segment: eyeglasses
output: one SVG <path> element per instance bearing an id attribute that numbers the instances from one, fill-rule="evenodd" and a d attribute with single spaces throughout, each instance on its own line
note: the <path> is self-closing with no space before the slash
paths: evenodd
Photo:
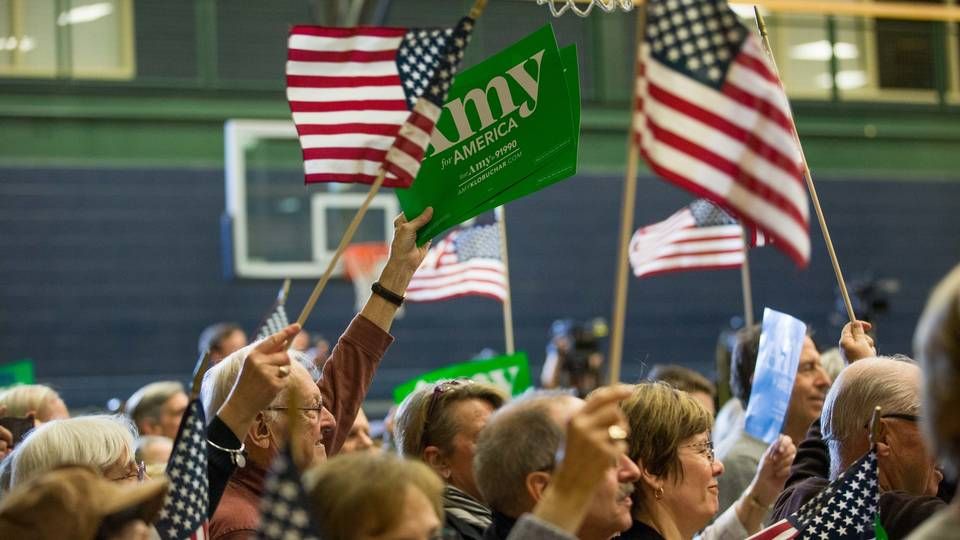
<path id="1" fill-rule="evenodd" d="M 115 482 L 127 482 L 135 479 L 139 482 L 142 482 L 146 476 L 146 466 L 144 461 L 140 461 L 132 464 L 135 468 L 135 470 L 129 472 L 124 476 L 113 478 L 108 478 L 108 480 Z"/>
<path id="2" fill-rule="evenodd" d="M 881 414 L 880 417 L 882 419 L 887 419 L 889 418 L 898 419 L 915 423 L 918 423 L 920 420 L 920 416 L 912 414 L 902 413 L 890 413 L 888 414 Z M 866 429 L 869 429 L 870 423 L 868 422 L 862 426 Z"/>
<path id="3" fill-rule="evenodd" d="M 890 414 L 882 414 L 880 418 L 894 418 L 916 423 L 920 421 L 920 416 L 911 414 L 899 413 L 892 413 Z"/>
<path id="4" fill-rule="evenodd" d="M 707 442 L 679 446 L 679 448 L 692 448 L 699 454 L 707 458 L 711 465 L 715 460 L 715 453 L 713 441 L 705 441 Z"/>
<path id="5" fill-rule="evenodd" d="M 309 421 L 315 423 L 319 421 L 321 412 L 324 408 L 322 402 L 316 406 L 296 407 Z M 269 407 L 263 410 L 278 411 L 284 411 L 289 410 L 289 407 L 283 406 L 275 406 Z"/>
<path id="6" fill-rule="evenodd" d="M 426 448 L 428 439 L 427 434 L 432 419 L 438 402 L 441 395 L 450 390 L 455 388 L 473 383 L 472 379 L 455 379 L 436 384 L 431 395 L 426 412 L 421 438 L 421 443 L 420 448 L 421 452 Z"/>

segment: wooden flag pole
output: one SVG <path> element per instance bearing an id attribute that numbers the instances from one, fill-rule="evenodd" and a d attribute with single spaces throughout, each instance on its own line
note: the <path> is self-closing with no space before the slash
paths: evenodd
<path id="1" fill-rule="evenodd" d="M 741 266 L 741 273 L 743 300 L 745 329 L 753 326 L 754 322 L 754 313 L 752 296 L 751 275 L 749 265 L 749 244 L 747 240 L 745 228 L 741 225 L 741 233 L 743 252 L 743 262 Z"/>
<path id="2" fill-rule="evenodd" d="M 512 309 L 512 291 L 510 283 L 510 275 L 508 255 L 508 249 L 505 219 L 505 211 L 503 206 L 495 208 L 495 213 L 498 219 L 498 224 L 500 239 L 500 253 L 504 266 L 506 282 L 506 289 L 507 295 L 503 302 L 503 311 L 505 342 L 505 350 L 506 354 L 511 355 L 515 352 Z"/>
<path id="3" fill-rule="evenodd" d="M 360 224 L 375 196 L 383 184 L 386 172 L 381 170 L 371 187 L 365 199 L 342 237 L 340 242 L 325 271 L 315 286 L 308 300 L 297 319 L 297 323 L 304 326 L 318 299 L 331 277 L 332 273 L 343 253 L 349 245 Z"/>
<path id="4" fill-rule="evenodd" d="M 346 230 L 339 244 L 324 273 L 318 281 L 299 316 L 296 322 L 303 327 L 331 276 L 334 269 L 343 253 L 349 245 L 359 225 L 366 213 L 374 197 L 382 186 L 387 172 L 382 167 L 364 201 Z M 470 17 L 475 20 L 480 17 L 487 4 L 488 0 L 476 0 L 469 13 Z"/>
<path id="5" fill-rule="evenodd" d="M 796 127 L 795 117 L 790 104 L 787 99 L 788 111 L 794 126 L 793 133 L 801 158 L 804 176 L 825 242 L 850 322 L 855 322 L 856 318 L 834 247 L 822 210 L 812 176 Z M 764 20 L 757 7 L 755 5 L 754 10 L 765 51 L 771 62 L 774 71 L 782 88 L 783 86 L 769 40 Z"/>
<path id="6" fill-rule="evenodd" d="M 621 227 L 618 247 L 613 322 L 611 333 L 609 373 L 609 384 L 615 384 L 620 381 L 628 284 L 627 277 L 630 239 L 633 227 L 637 176 L 639 161 L 639 142 L 634 140 L 633 120 L 636 114 L 637 100 L 637 73 L 639 57 L 635 66 L 634 87 L 631 108 L 630 125 L 627 135 L 628 150 L 621 211 Z M 645 10 L 641 9 L 637 11 L 636 45 L 635 49 L 639 54 L 639 48 L 644 39 L 645 27 Z"/>
<path id="7" fill-rule="evenodd" d="M 192 382 L 190 396 L 191 401 L 195 399 L 199 396 L 202 385 L 202 381 L 206 372 L 210 366 L 210 360 L 211 352 L 209 347 L 199 358 L 195 366 Z"/>

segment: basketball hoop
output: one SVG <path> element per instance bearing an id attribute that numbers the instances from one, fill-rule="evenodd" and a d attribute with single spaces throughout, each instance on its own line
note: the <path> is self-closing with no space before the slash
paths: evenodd
<path id="1" fill-rule="evenodd" d="M 634 7 L 634 0 L 537 0 L 538 5 L 548 4 L 552 15 L 555 17 L 560 17 L 569 9 L 575 14 L 580 17 L 587 17 L 595 6 L 608 13 L 613 11 L 618 8 L 626 12 L 631 11 Z M 577 6 L 578 3 L 586 3 L 586 7 L 582 9 Z M 556 6 L 560 3 L 560 7 Z"/>
<path id="2" fill-rule="evenodd" d="M 378 278 L 385 266 L 389 255 L 389 247 L 386 243 L 376 242 L 350 244 L 344 252 L 343 257 L 344 269 L 354 286 L 356 302 L 355 308 L 358 313 L 371 295 L 371 286 Z"/>

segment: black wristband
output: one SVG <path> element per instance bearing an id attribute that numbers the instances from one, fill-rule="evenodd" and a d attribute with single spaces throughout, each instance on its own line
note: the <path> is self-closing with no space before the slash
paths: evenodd
<path id="1" fill-rule="evenodd" d="M 404 296 L 399 295 L 385 288 L 378 282 L 374 282 L 371 287 L 371 291 L 385 300 L 399 307 L 404 303 Z"/>

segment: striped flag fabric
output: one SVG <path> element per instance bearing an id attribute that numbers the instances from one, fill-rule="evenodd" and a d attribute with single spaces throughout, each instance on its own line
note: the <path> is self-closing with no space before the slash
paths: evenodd
<path id="1" fill-rule="evenodd" d="M 385 171 L 384 185 L 390 187 L 409 187 L 417 175 L 435 124 L 439 117 L 455 73 L 459 66 L 474 25 L 474 19 L 465 16 L 454 29 L 418 29 L 375 27 L 339 28 L 300 25 L 292 28 L 288 42 L 288 61 L 286 65 L 287 97 L 302 148 L 306 183 L 324 182 L 373 183 L 381 170 Z"/>
<path id="2" fill-rule="evenodd" d="M 288 278 L 281 287 L 276 299 L 274 303 L 263 319 L 258 327 L 256 336 L 256 340 L 261 340 L 285 328 L 290 324 L 285 309 L 285 303 L 290 285 L 290 281 Z"/>
<path id="3" fill-rule="evenodd" d="M 748 540 L 785 540 L 796 539 L 839 540 L 886 540 L 887 536 L 879 520 L 879 493 L 876 450 L 872 450 L 853 464 L 839 477 L 795 513 L 748 538 Z"/>
<path id="4" fill-rule="evenodd" d="M 438 301 L 465 296 L 484 296 L 504 301 L 510 295 L 506 268 L 501 257 L 499 228 L 494 212 L 488 212 L 475 219 L 472 224 L 465 224 L 451 231 L 430 249 L 423 262 L 410 281 L 405 297 L 407 301 L 418 302 Z"/>
<path id="5" fill-rule="evenodd" d="M 661 222 L 642 227 L 634 233 L 629 246 L 629 258 L 635 277 L 642 277 L 677 271 L 740 268 L 745 256 L 741 225 L 719 207 L 704 199 L 699 199 Z M 766 244 L 765 235 L 751 230 L 747 235 L 748 244 L 755 247 Z"/>
<path id="6" fill-rule="evenodd" d="M 758 38 L 745 27 L 724 0 L 648 0 L 644 41 L 639 45 L 634 130 L 636 144 L 652 170 L 665 180 L 718 204 L 746 224 L 763 232 L 800 267 L 808 265 L 810 253 L 808 201 L 803 176 L 802 161 L 788 100 Z"/>
<path id="7" fill-rule="evenodd" d="M 209 538 L 209 491 L 205 421 L 204 412 L 199 400 L 194 399 L 188 406 L 182 419 L 166 469 L 166 474 L 170 480 L 170 488 L 166 496 L 159 516 L 154 526 L 161 539 L 166 540 L 205 540 Z"/>

